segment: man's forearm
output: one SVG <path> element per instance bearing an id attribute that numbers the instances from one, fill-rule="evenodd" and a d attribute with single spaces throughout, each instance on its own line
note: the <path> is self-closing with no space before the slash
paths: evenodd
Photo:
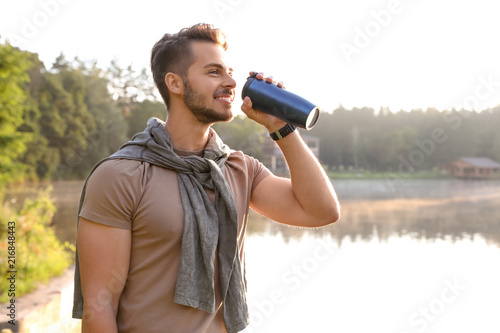
<path id="1" fill-rule="evenodd" d="M 82 333 L 118 333 L 117 327 L 116 316 L 112 308 L 100 308 L 98 313 L 91 306 L 87 307 L 85 305 L 82 320 Z"/>
<path id="2" fill-rule="evenodd" d="M 332 185 L 323 168 L 317 159 L 302 139 L 297 130 L 283 139 L 276 141 L 282 152 L 286 160 L 289 169 L 293 192 L 295 196 L 305 212 L 322 220 L 334 222 L 340 217 L 340 209 L 337 197 Z"/>

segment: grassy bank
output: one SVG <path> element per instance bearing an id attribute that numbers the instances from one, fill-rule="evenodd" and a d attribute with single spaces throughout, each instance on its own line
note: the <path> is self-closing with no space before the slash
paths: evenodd
<path id="1" fill-rule="evenodd" d="M 50 278 L 61 274 L 68 268 L 72 261 L 72 253 L 66 249 L 70 246 L 62 244 L 57 238 L 51 223 L 56 209 L 50 196 L 50 188 L 38 192 L 33 198 L 25 199 L 21 207 L 16 207 L 15 200 L 3 200 L 6 198 L 0 198 L 1 205 L 0 218 L 0 266 L 0 302 L 7 302 L 12 298 L 16 298 L 28 293 L 37 287 L 39 283 L 47 282 Z M 13 275 L 15 275 L 15 284 L 4 277 Z"/>

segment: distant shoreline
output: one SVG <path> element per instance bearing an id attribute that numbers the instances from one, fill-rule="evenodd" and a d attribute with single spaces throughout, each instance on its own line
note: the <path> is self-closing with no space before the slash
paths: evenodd
<path id="1" fill-rule="evenodd" d="M 414 179 L 470 179 L 468 178 L 458 178 L 454 177 L 446 172 L 439 170 L 423 170 L 412 173 L 403 173 L 387 171 L 388 172 L 374 172 L 363 170 L 361 171 L 328 171 L 327 174 L 331 179 L 399 179 L 403 180 Z M 499 180 L 500 178 L 499 177 L 495 178 L 482 179 L 485 180 Z"/>

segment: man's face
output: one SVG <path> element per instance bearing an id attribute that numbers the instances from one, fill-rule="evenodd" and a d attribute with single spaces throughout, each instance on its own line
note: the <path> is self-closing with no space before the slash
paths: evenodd
<path id="1" fill-rule="evenodd" d="M 191 111 L 198 121 L 207 124 L 230 121 L 233 117 L 232 108 L 232 104 L 234 100 L 236 82 L 232 77 L 232 69 L 227 64 L 226 53 L 222 47 L 210 42 L 193 42 L 191 46 L 194 56 L 194 61 L 190 67 L 184 80 L 184 86 L 185 88 L 183 98 L 185 104 Z"/>

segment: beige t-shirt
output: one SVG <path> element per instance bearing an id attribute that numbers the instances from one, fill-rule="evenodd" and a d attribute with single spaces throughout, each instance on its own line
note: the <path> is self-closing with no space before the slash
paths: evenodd
<path id="1" fill-rule="evenodd" d="M 107 161 L 100 165 L 89 178 L 80 216 L 88 220 L 114 227 L 131 230 L 132 238 L 130 266 L 126 284 L 120 298 L 117 320 L 119 333 L 153 332 L 186 333 L 213 333 L 226 332 L 223 322 L 217 263 L 215 268 L 216 304 L 220 305 L 214 314 L 174 303 L 174 292 L 180 258 L 184 216 L 178 185 L 178 177 L 176 172 L 143 162 L 119 159 Z M 251 193 L 260 181 L 270 174 L 269 170 L 262 165 L 259 161 L 240 152 L 233 152 L 226 162 L 225 177 L 231 189 L 238 214 L 238 243 L 243 270 L 244 239 Z M 175 151 L 180 155 L 186 155 L 190 153 Z M 208 192 L 213 201 L 213 193 Z"/>

